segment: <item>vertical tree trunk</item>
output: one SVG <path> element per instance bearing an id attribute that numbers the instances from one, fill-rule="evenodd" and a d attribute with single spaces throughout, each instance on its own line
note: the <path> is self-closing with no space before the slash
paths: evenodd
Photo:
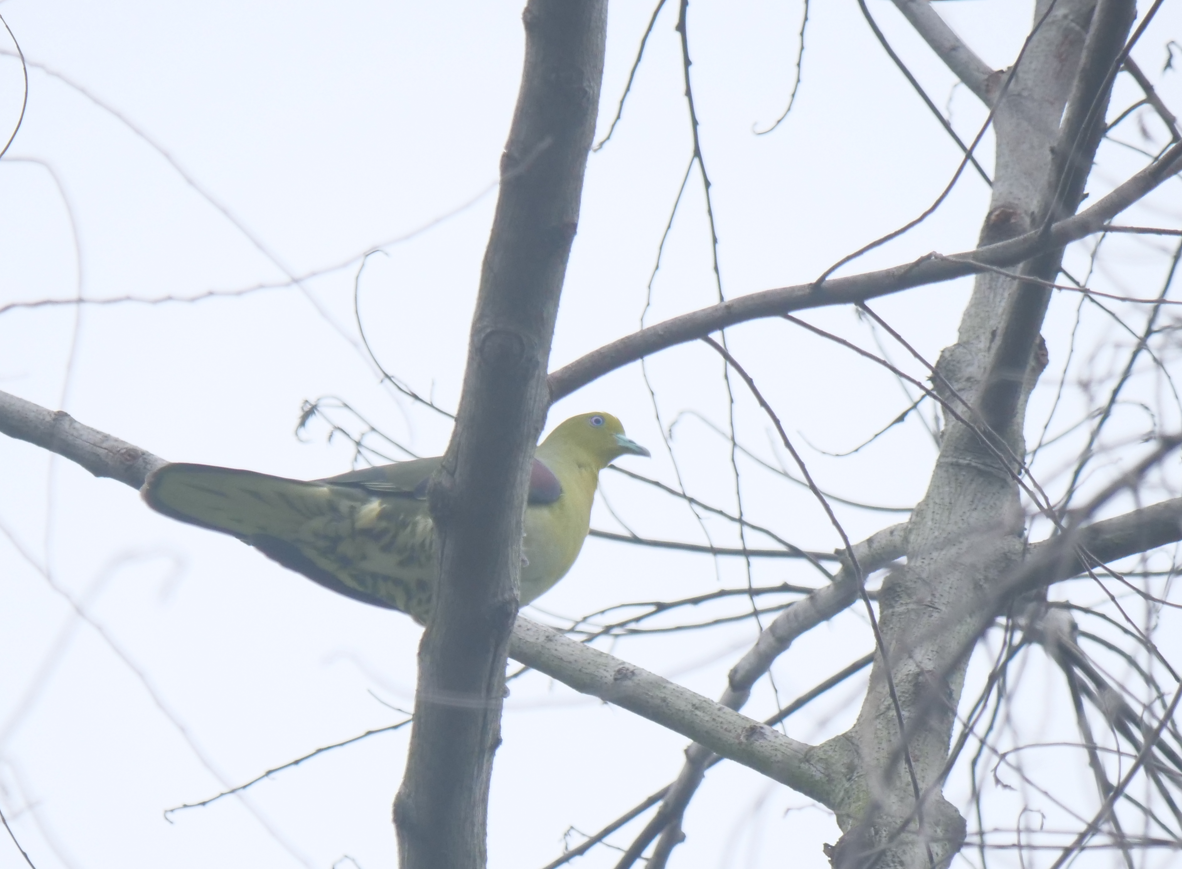
<path id="1" fill-rule="evenodd" d="M 407 770 L 393 809 L 402 869 L 478 869 L 486 863 L 486 820 L 492 758 L 498 744 L 508 638 L 516 615 L 523 514 L 530 460 L 550 402 L 545 379 L 554 324 L 569 251 L 576 230 L 584 172 L 595 125 L 604 56 L 606 0 L 531 0 L 524 13 L 526 47 L 522 86 L 502 164 L 502 187 L 483 267 L 457 423 L 439 476 L 428 493 L 440 548 L 441 576 L 419 654 L 419 677 Z"/>
<path id="2" fill-rule="evenodd" d="M 1029 391 L 1045 363 L 1034 350 L 1050 293 L 1044 287 L 993 274 L 980 275 L 961 323 L 958 343 L 944 350 L 937 366 L 937 388 L 956 407 L 959 395 L 974 406 L 977 431 L 949 418 L 928 490 L 909 524 L 907 564 L 886 579 L 880 599 L 880 623 L 891 674 L 880 653 L 876 660 L 868 694 L 855 727 L 830 745 L 834 757 L 851 757 L 839 819 L 845 833 L 833 856 L 835 867 L 862 867 L 872 862 L 880 869 L 917 869 L 944 866 L 964 842 L 964 819 L 940 794 L 950 740 L 972 640 L 980 625 L 976 614 L 951 625 L 948 614 L 965 612 L 965 601 L 986 601 L 991 588 L 1017 567 L 1024 553 L 1024 518 L 1016 476 L 1024 450 L 1022 428 Z M 1035 11 L 1035 28 L 994 112 L 997 156 L 992 202 L 980 237 L 985 244 L 1037 229 L 1045 220 L 1076 211 L 1098 142 L 1113 73 L 1135 12 L 1130 0 L 1040 0 Z M 1058 273 L 1062 250 L 1028 264 L 1023 274 L 1049 280 Z M 900 742 L 899 716 L 908 734 L 904 745 Z M 992 434 L 980 436 L 987 423 Z"/>

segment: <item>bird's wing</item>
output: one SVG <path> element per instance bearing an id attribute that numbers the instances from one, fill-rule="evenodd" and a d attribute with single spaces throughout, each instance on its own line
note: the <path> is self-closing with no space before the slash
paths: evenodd
<path id="1" fill-rule="evenodd" d="M 426 486 L 431 476 L 441 465 L 441 457 L 434 457 L 414 460 L 361 469 L 318 481 L 322 483 L 352 487 L 383 495 L 408 495 L 420 500 L 426 499 Z"/>
<path id="2" fill-rule="evenodd" d="M 427 496 L 427 486 L 431 476 L 440 466 L 442 458 L 436 457 L 415 460 L 368 468 L 325 479 L 319 482 L 357 487 L 379 494 L 408 495 L 420 500 L 425 500 Z M 557 501 L 562 493 L 562 486 L 553 471 L 539 459 L 535 459 L 532 466 L 529 487 L 528 504 L 548 504 Z"/>
<path id="3" fill-rule="evenodd" d="M 563 488 L 557 476 L 542 460 L 535 458 L 532 465 L 529 485 L 528 504 L 533 505 L 553 504 L 563 495 Z"/>
<path id="4" fill-rule="evenodd" d="M 335 591 L 372 604 L 406 611 L 418 618 L 424 617 L 435 575 L 433 528 L 424 502 L 405 490 L 405 474 L 394 474 L 394 482 L 378 490 L 357 480 L 305 482 L 239 470 L 191 464 L 170 464 L 151 474 L 142 495 L 155 510 L 178 520 L 236 536 L 278 562 Z"/>

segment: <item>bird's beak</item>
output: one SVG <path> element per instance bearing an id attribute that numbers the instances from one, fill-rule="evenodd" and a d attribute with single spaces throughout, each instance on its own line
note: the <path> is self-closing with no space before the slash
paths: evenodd
<path id="1" fill-rule="evenodd" d="M 613 435 L 619 448 L 625 453 L 633 454 L 647 457 L 651 457 L 650 451 L 622 434 Z"/>

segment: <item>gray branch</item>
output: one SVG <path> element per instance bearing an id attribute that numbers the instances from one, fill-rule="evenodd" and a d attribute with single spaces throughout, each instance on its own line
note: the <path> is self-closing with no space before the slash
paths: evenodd
<path id="1" fill-rule="evenodd" d="M 1000 457 L 1025 455 L 1023 430 L 1026 402 L 1046 362 L 1036 351 L 1049 292 L 1040 283 L 992 273 L 979 278 L 961 321 L 957 343 L 943 351 L 936 367 L 938 388 L 967 398 L 987 423 L 986 435 L 954 419 L 948 420 L 928 489 L 909 522 L 906 566 L 890 573 L 881 590 L 879 620 L 882 641 L 858 720 L 851 730 L 817 750 L 854 751 L 858 759 L 836 812 L 844 833 L 833 854 L 834 869 L 861 869 L 873 856 L 886 869 L 947 864 L 964 843 L 966 822 L 941 793 L 950 741 L 971 652 L 984 629 L 1011 600 L 1007 578 L 1045 560 L 1063 560 L 1057 543 L 1039 559 L 1027 559 L 1016 463 Z M 997 145 L 992 200 L 980 235 L 987 250 L 1065 223 L 1080 201 L 1100 136 L 1111 82 L 1133 14 L 1132 0 L 1038 0 L 1034 25 L 994 110 Z M 1064 246 L 1054 242 L 1023 264 L 1022 275 L 1048 281 L 1058 272 Z"/>
<path id="2" fill-rule="evenodd" d="M 1077 545 L 1069 545 L 1059 536 L 1032 545 L 1027 560 L 1028 564 L 1039 565 L 1040 578 L 1030 584 L 1035 587 L 1048 585 L 1078 576 L 1101 565 L 1182 540 L 1182 498 L 1175 498 L 1110 519 L 1094 522 L 1080 530 Z"/>
<path id="3" fill-rule="evenodd" d="M 812 746 L 787 737 L 770 727 L 659 676 L 566 637 L 554 631 L 519 617 L 513 631 L 511 654 L 514 659 L 552 677 L 577 690 L 626 709 L 692 739 L 720 755 L 743 764 L 828 806 L 834 796 L 830 764 L 818 762 Z"/>
<path id="4" fill-rule="evenodd" d="M 0 432 L 19 440 L 25 441 L 72 460 L 96 476 L 111 478 L 137 489 L 141 488 L 148 474 L 168 462 L 148 452 L 110 435 L 79 423 L 64 411 L 52 411 L 5 392 L 0 392 Z"/>
<path id="5" fill-rule="evenodd" d="M 1182 165 L 1182 144 L 1173 145 L 1160 159 L 1141 170 L 1086 210 L 1056 223 L 1044 234 L 1039 228 L 1010 239 L 949 256 L 931 254 L 910 263 L 853 276 L 828 279 L 822 284 L 809 283 L 752 293 L 666 320 L 606 344 L 550 374 L 548 381 L 552 401 L 556 401 L 609 372 L 664 349 L 697 339 L 726 327 L 753 320 L 778 316 L 797 311 L 853 303 L 987 271 L 991 267 L 1009 266 L 1103 230 L 1106 223 L 1178 172 Z"/>
<path id="6" fill-rule="evenodd" d="M 966 87 L 970 89 L 986 106 L 992 106 L 995 96 L 991 87 L 998 79 L 993 70 L 969 48 L 942 18 L 927 0 L 894 0 L 895 5 L 921 37 Z"/>
<path id="7" fill-rule="evenodd" d="M 775 660 L 787 651 L 796 639 L 849 607 L 857 600 L 859 576 L 846 564 L 830 585 L 817 590 L 788 608 L 763 630 L 754 645 L 728 674 L 728 685 L 718 703 L 737 711 L 748 701 L 753 685 L 768 671 Z M 665 795 L 658 813 L 634 841 L 615 868 L 620 869 L 633 864 L 654 837 L 659 834 L 660 840 L 650 860 L 650 869 L 659 869 L 664 866 L 671 851 L 682 838 L 681 819 L 717 752 L 697 741 L 686 750 L 686 760 L 677 778 Z M 905 555 L 907 523 L 901 523 L 878 532 L 854 546 L 854 555 L 865 576 Z"/>
<path id="8" fill-rule="evenodd" d="M 858 578 L 848 565 L 842 568 L 833 583 L 816 591 L 789 607 L 761 632 L 754 646 L 728 673 L 728 686 L 720 702 L 737 710 L 745 704 L 756 681 L 768 672 L 773 662 L 786 651 L 796 639 L 851 606 L 858 597 Z M 854 554 L 863 572 L 868 574 L 903 556 L 906 550 L 907 523 L 901 523 L 882 530 L 854 546 Z"/>
<path id="9" fill-rule="evenodd" d="M 1135 13 L 1133 4 L 1124 0 L 1101 1 L 1097 5 L 1077 61 L 1079 73 L 1070 78 L 1061 75 L 1043 89 L 1058 89 L 1074 81 L 1061 123 L 1058 127 L 1037 195 L 1015 219 L 1007 215 L 1005 223 L 1015 233 L 1074 213 L 1082 199 L 1095 154 L 1104 131 L 1105 111 L 1122 50 Z M 991 326 L 998 334 L 977 402 L 985 424 L 998 433 L 1007 431 L 1017 412 L 1033 350 L 1052 291 L 1046 285 L 1030 282 L 1011 289 L 1000 327 Z M 1020 271 L 1040 281 L 1053 281 L 1061 265 L 1063 248 L 1052 248 L 1024 265 Z M 1010 151 L 1025 152 L 1029 143 L 1020 139 L 1008 143 Z M 1076 34 L 1065 28 L 1064 44 Z M 1069 6 L 1061 10 L 1067 19 Z"/>
<path id="10" fill-rule="evenodd" d="M 530 466 L 549 405 L 546 375 L 560 295 L 579 217 L 584 175 L 597 116 L 606 40 L 607 0 L 529 0 L 523 14 L 525 58 L 517 104 L 501 163 L 502 181 L 473 316 L 461 398 L 448 450 L 427 494 L 435 529 L 440 571 L 419 652 L 419 670 L 406 771 L 393 807 L 403 869 L 482 869 L 486 864 L 487 808 L 494 754 L 499 743 L 508 646 L 517 612 L 523 517 Z"/>

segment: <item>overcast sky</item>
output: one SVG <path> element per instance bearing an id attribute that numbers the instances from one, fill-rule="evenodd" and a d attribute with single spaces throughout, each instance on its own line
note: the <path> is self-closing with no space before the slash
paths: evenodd
<path id="1" fill-rule="evenodd" d="M 500 156 L 517 92 L 522 54 L 521 3 L 102 3 L 8 0 L 0 9 L 28 60 L 28 111 L 0 174 L 0 387 L 174 460 L 219 464 L 308 479 L 342 472 L 358 461 L 351 443 L 318 417 L 297 433 L 303 402 L 326 398 L 331 420 L 354 434 L 372 424 L 414 455 L 443 451 L 451 422 L 385 387 L 359 340 L 353 299 L 380 365 L 444 408 L 455 409 Z M 0 803 L 39 869 L 138 867 L 394 866 L 390 809 L 404 760 L 408 730 L 376 735 L 281 773 L 237 798 L 162 818 L 165 809 L 204 799 L 319 747 L 397 722 L 412 702 L 419 628 L 408 618 L 336 597 L 233 540 L 154 516 L 132 491 L 25 444 L 0 438 Z M 924 211 L 953 176 L 960 154 L 878 45 L 853 2 L 812 4 L 800 94 L 788 119 L 766 136 L 792 92 L 801 4 L 696 2 L 689 9 L 692 72 L 726 296 L 813 280 L 836 260 Z M 582 213 L 553 344 L 552 369 L 647 323 L 717 301 L 701 180 L 691 175 L 649 294 L 650 274 L 692 153 L 674 6 L 662 10 L 613 139 L 589 161 Z M 540 867 L 561 853 L 565 830 L 594 831 L 676 776 L 685 739 L 532 674 L 512 683 L 493 780 L 489 864 L 497 869 Z M 778 321 L 734 328 L 731 347 L 757 377 L 829 491 L 880 506 L 912 506 L 923 494 L 936 448 L 917 415 L 849 459 L 823 455 L 853 449 L 908 408 L 911 399 L 891 376 Z M 730 450 L 706 423 L 726 427 L 729 405 L 718 359 L 700 345 L 665 351 L 647 364 L 663 425 L 673 424 L 674 467 L 638 364 L 609 375 L 555 405 L 548 426 L 580 411 L 610 410 L 655 456 L 618 461 L 727 509 L 735 506 Z M 711 771 L 685 822 L 689 839 L 673 865 L 732 866 L 828 866 L 820 847 L 840 835 L 830 814 L 730 763 Z M 678 598 L 745 583 L 743 564 L 590 540 L 573 572 L 531 614 L 551 623 L 626 601 Z M 748 620 L 725 628 L 622 641 L 607 649 L 713 697 L 757 630 Z M 861 259 L 850 272 L 973 247 L 988 200 L 988 186 L 967 172 L 939 213 L 906 237 Z M 872 649 L 863 614 L 853 609 L 804 639 L 775 668 L 775 689 L 785 702 Z M 691 512 L 609 472 L 592 524 L 643 535 L 705 542 Z M 752 519 L 806 549 L 833 550 L 841 541 L 806 491 L 754 476 L 743 502 Z M 938 7 L 989 64 L 1002 68 L 1014 59 L 1032 16 L 1030 2 L 967 0 Z M 930 359 L 954 340 L 967 282 L 923 288 L 876 305 Z M 966 140 L 986 116 L 885 2 L 870 0 L 871 12 Z M 597 141 L 612 120 L 653 5 L 613 3 Z M 856 679 L 787 727 L 793 737 L 817 742 L 850 726 Z M 1157 77 L 1170 39 L 1182 40 L 1180 6 L 1169 3 L 1134 55 Z M 22 98 L 21 67 L 0 38 L 0 134 L 16 122 Z M 768 425 L 745 395 L 736 408 L 749 448 L 775 463 Z M 778 560 L 755 563 L 756 582 L 821 582 L 809 568 Z M 202 296 L 191 302 L 2 308 L 10 302 Z M 849 535 L 857 540 L 906 514 L 841 508 Z M 1109 145 L 1092 187 L 1102 192 L 1141 164 Z M 874 347 L 869 333 L 850 310 L 814 312 L 809 319 Z M 1143 221 L 1178 221 L 1177 186 L 1142 212 Z M 1182 74 L 1162 77 L 1162 97 L 1182 108 Z M 738 545 L 732 525 L 705 519 L 715 543 Z M 777 699 L 764 684 L 746 712 L 769 715 Z M 1053 360 L 1066 354 L 1067 328 L 1047 331 Z M 0 869 L 22 864 L 7 839 L 0 836 Z M 616 853 L 601 848 L 578 866 L 612 866 Z M 1076 300 L 1055 298 L 1051 320 L 1072 315 Z M 76 599 L 94 623 L 83 624 L 57 589 Z M 1117 257 L 1136 276 L 1137 246 Z M 1086 768 L 1062 771 L 1090 787 Z M 394 460 L 409 454 L 373 439 Z"/>

